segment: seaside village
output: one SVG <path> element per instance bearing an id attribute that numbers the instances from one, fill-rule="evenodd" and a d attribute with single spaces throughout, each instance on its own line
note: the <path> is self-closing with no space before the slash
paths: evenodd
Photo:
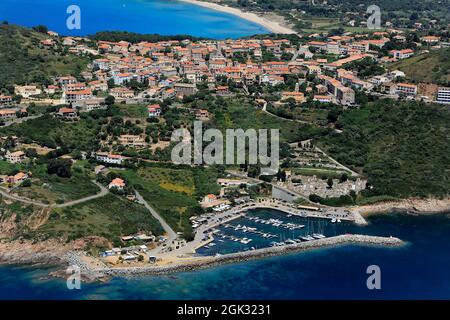
<path id="1" fill-rule="evenodd" d="M 407 75 L 397 70 L 388 71 L 391 63 L 441 47 L 450 45 L 435 36 L 422 36 L 416 44 L 416 49 L 391 50 L 382 55 L 384 45 L 392 39 L 401 42 L 406 40 L 403 32 L 396 30 L 367 34 L 345 34 L 337 36 L 313 34 L 303 42 L 293 43 L 288 39 L 198 40 L 179 40 L 140 43 L 96 41 L 87 38 L 67 37 L 62 38 L 53 32 L 48 32 L 48 39 L 41 41 L 40 46 L 51 50 L 58 45 L 66 46 L 70 53 L 95 57 L 86 69 L 79 76 L 66 75 L 55 78 L 53 83 L 46 86 L 32 83 L 14 86 L 14 95 L 0 95 L 0 121 L 6 126 L 31 117 L 27 111 L 30 105 L 52 105 L 58 107 L 53 116 L 65 121 L 78 121 L 82 113 L 107 108 L 112 96 L 116 104 L 146 104 L 148 117 L 157 119 L 162 116 L 162 102 L 168 99 L 185 99 L 196 94 L 200 86 L 206 86 L 211 93 L 225 98 L 243 94 L 254 100 L 255 107 L 265 109 L 269 103 L 274 108 L 290 103 L 297 105 L 312 101 L 335 104 L 345 108 L 357 107 L 356 94 L 360 91 L 394 99 L 414 99 L 427 102 L 450 103 L 450 88 L 427 83 L 409 83 L 405 81 Z M 230 177 L 216 181 L 221 187 L 220 195 L 208 194 L 200 203 L 206 214 L 190 219 L 196 235 L 194 241 L 187 243 L 176 235 L 157 238 L 150 234 L 127 235 L 121 239 L 123 243 L 146 243 L 104 251 L 103 257 L 113 264 L 119 259 L 130 262 L 148 261 L 156 262 L 159 254 L 174 252 L 181 254 L 212 243 L 211 238 L 216 226 L 227 223 L 253 207 L 275 208 L 295 215 L 319 217 L 336 222 L 356 219 L 349 211 L 297 203 L 293 200 L 314 195 L 322 198 L 344 196 L 354 194 L 366 188 L 366 181 L 357 174 L 339 164 L 307 140 L 291 146 L 295 154 L 295 161 L 300 167 L 333 170 L 339 173 L 333 178 L 323 179 L 319 175 L 307 174 L 307 170 L 287 170 L 282 178 L 272 183 L 272 189 L 267 192 L 268 197 L 258 202 L 251 199 L 246 192 L 246 187 L 263 182 L 246 177 Z M 98 162 L 97 174 L 111 165 L 120 166 L 128 159 L 123 154 L 99 151 L 93 155 Z M 26 161 L 27 157 L 17 137 L 2 137 L 2 141 L 10 140 L 16 146 L 15 151 L 5 151 L 2 159 L 14 164 Z M 365 76 L 357 73 L 357 63 L 362 61 L 385 66 L 385 72 L 375 76 Z M 120 144 L 138 148 L 148 146 L 143 136 L 127 134 L 119 137 Z M 0 176 L 0 183 L 12 187 L 27 180 L 31 173 L 19 172 L 13 176 Z M 276 98 L 269 101 L 260 95 L 250 93 L 254 85 L 268 87 Z M 123 179 L 116 178 L 109 182 L 108 188 L 123 191 L 129 187 Z M 296 231 L 303 226 L 277 221 L 257 221 Z M 208 121 L 211 116 L 207 110 L 192 110 L 197 120 Z M 292 242 L 318 239 L 325 236 L 318 232 L 303 235 L 303 239 L 288 239 Z M 263 232 L 262 237 L 270 239 L 270 246 L 280 245 L 281 240 L 271 239 L 271 234 Z M 231 239 L 244 244 L 249 242 L 249 238 Z M 293 86 L 282 86 L 290 79 L 296 79 Z M 136 201 L 135 195 L 126 193 L 131 201 Z M 257 229 L 245 230 L 256 234 Z M 279 90 L 288 87 L 292 89 Z"/>
<path id="2" fill-rule="evenodd" d="M 106 107 L 105 98 L 110 95 L 118 102 L 130 104 L 141 103 L 154 99 L 162 100 L 194 95 L 199 84 L 206 84 L 210 90 L 221 96 L 231 96 L 238 92 L 248 93 L 248 88 L 255 84 L 273 87 L 285 83 L 288 75 L 295 75 L 299 80 L 294 90 L 277 92 L 279 100 L 274 102 L 275 107 L 290 100 L 298 104 L 310 101 L 329 102 L 347 107 L 355 106 L 355 90 L 396 99 L 414 99 L 431 102 L 450 103 L 450 88 L 428 83 L 411 84 L 403 81 L 407 75 L 400 71 L 394 70 L 370 77 L 360 76 L 356 69 L 351 68 L 356 62 L 369 59 L 386 66 L 394 62 L 450 45 L 436 36 L 424 36 L 414 43 L 416 49 L 389 50 L 386 56 L 380 56 L 386 43 L 392 40 L 402 43 L 406 41 L 403 31 L 390 30 L 368 34 L 347 34 L 336 36 L 328 36 L 317 34 L 310 35 L 307 42 L 294 44 L 288 39 L 254 39 L 217 41 L 207 40 L 193 42 L 189 40 L 130 43 L 125 41 L 115 42 L 99 41 L 95 43 L 87 38 L 66 37 L 62 39 L 50 30 L 48 39 L 41 41 L 41 45 L 51 50 L 60 42 L 73 54 L 98 56 L 79 77 L 69 75 L 55 78 L 54 83 L 45 87 L 38 84 L 17 85 L 14 89 L 15 96 L 21 97 L 20 103 L 10 95 L 0 95 L 0 120 L 5 121 L 28 115 L 26 105 L 32 102 L 64 105 L 55 116 L 70 120 L 76 119 L 78 113 Z M 148 105 L 149 115 L 155 117 L 160 115 L 159 105 Z M 140 90 L 129 88 L 132 82 L 141 83 Z M 200 110 L 198 118 L 207 118 L 207 112 Z M 255 95 L 255 102 L 263 107 L 264 103 Z M 233 83 L 232 89 L 228 84 Z"/>

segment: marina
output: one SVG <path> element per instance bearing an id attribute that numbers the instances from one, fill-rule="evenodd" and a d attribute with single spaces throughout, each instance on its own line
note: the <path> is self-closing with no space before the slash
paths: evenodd
<path id="1" fill-rule="evenodd" d="M 312 242 L 329 237 L 340 235 L 346 232 L 347 227 L 354 225 L 352 222 L 346 221 L 340 223 L 336 220 L 296 215 L 269 208 L 258 208 L 246 210 L 241 215 L 224 223 L 219 223 L 213 227 L 206 230 L 205 232 L 210 235 L 211 240 L 204 245 L 197 248 L 196 253 L 202 256 L 211 256 L 274 247 L 296 245 L 303 242 Z"/>

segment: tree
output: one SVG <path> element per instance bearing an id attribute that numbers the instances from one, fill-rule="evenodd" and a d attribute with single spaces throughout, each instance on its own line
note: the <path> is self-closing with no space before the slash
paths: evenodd
<path id="1" fill-rule="evenodd" d="M 48 28 L 44 25 L 39 25 L 32 28 L 34 29 L 34 30 L 40 33 L 42 33 L 46 34 L 48 32 Z"/>
<path id="2" fill-rule="evenodd" d="M 76 159 L 77 160 L 81 160 L 82 158 L 82 152 L 80 150 L 76 149 L 72 151 L 71 154 L 72 158 Z"/>
<path id="3" fill-rule="evenodd" d="M 55 174 L 60 177 L 63 178 L 70 178 L 72 174 L 71 175 L 71 171 L 72 161 L 69 159 L 64 159 L 59 158 L 55 159 L 50 159 L 48 162 L 47 167 L 47 171 L 49 175 Z"/>
<path id="4" fill-rule="evenodd" d="M 327 118 L 328 122 L 333 123 L 335 123 L 337 121 L 339 116 L 341 112 L 337 109 L 333 109 L 331 110 L 330 110 L 327 116 Z"/>
<path id="5" fill-rule="evenodd" d="M 30 158 L 34 158 L 38 157 L 38 154 L 35 148 L 29 148 L 25 150 L 25 153 L 26 157 Z"/>
<path id="6" fill-rule="evenodd" d="M 31 187 L 32 183 L 30 179 L 28 179 L 24 180 L 21 184 L 21 187 Z"/>
<path id="7" fill-rule="evenodd" d="M 282 169 L 279 169 L 276 176 L 277 176 L 277 181 L 280 181 L 285 182 L 286 180 L 286 172 L 281 170 Z"/>
<path id="8" fill-rule="evenodd" d="M 330 188 L 330 190 L 333 186 L 333 179 L 332 178 L 328 178 L 327 181 L 328 188 Z"/>
<path id="9" fill-rule="evenodd" d="M 109 106 L 110 106 L 114 105 L 115 101 L 115 97 L 114 97 L 110 95 L 105 98 L 105 103 Z"/>
<path id="10" fill-rule="evenodd" d="M 115 83 L 113 78 L 112 78 L 108 80 L 107 83 L 109 89 L 113 88 L 115 87 Z"/>
<path id="11" fill-rule="evenodd" d="M 323 199 L 321 197 L 315 194 L 310 194 L 309 196 L 309 200 L 315 203 L 321 203 L 319 202 Z"/>
<path id="12" fill-rule="evenodd" d="M 348 175 L 345 173 L 343 173 L 340 178 L 340 183 L 346 182 L 348 179 Z"/>

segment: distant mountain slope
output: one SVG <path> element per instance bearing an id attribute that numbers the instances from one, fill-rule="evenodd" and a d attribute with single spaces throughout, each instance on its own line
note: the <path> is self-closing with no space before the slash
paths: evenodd
<path id="1" fill-rule="evenodd" d="M 397 62 L 390 67 L 394 70 L 398 69 L 406 73 L 407 78 L 416 82 L 431 82 L 443 85 L 450 85 L 450 48 L 447 48 L 434 51 Z"/>
<path id="2" fill-rule="evenodd" d="M 84 68 L 87 63 L 87 59 L 83 58 L 67 53 L 67 49 L 59 46 L 51 50 L 45 48 L 40 45 L 40 41 L 49 38 L 47 34 L 38 32 L 34 30 L 12 25 L 2 23 L 0 27 L 0 89 L 13 84 L 17 84 L 32 83 L 36 82 L 45 84 L 49 82 L 51 76 L 64 75 L 72 74 L 77 75 Z"/>

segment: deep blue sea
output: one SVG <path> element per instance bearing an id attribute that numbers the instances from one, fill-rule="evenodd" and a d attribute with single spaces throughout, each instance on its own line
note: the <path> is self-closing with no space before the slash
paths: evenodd
<path id="1" fill-rule="evenodd" d="M 219 39 L 240 37 L 263 33 L 270 33 L 266 29 L 256 24 L 232 15 L 174 0 L 0 0 L 0 20 L 29 27 L 45 24 L 49 29 L 64 35 L 87 35 L 102 31 L 125 31 L 149 34 L 154 33 L 164 35 L 186 34 Z M 81 11 L 81 30 L 69 30 L 66 25 L 66 21 L 70 15 L 65 12 L 70 5 L 78 5 Z"/>
<path id="2" fill-rule="evenodd" d="M 400 249 L 351 246 L 323 249 L 247 262 L 226 265 L 199 271 L 163 276 L 147 276 L 129 280 L 118 278 L 104 284 L 82 284 L 81 290 L 69 291 L 64 280 L 42 280 L 49 270 L 6 267 L 0 267 L 0 299 L 350 299 L 450 299 L 450 215 L 414 216 L 392 214 L 372 217 L 368 227 L 359 227 L 343 224 L 337 227 L 352 232 L 398 236 L 410 243 Z M 378 265 L 381 269 L 381 290 L 368 290 L 366 286 L 366 270 L 369 265 Z"/>

